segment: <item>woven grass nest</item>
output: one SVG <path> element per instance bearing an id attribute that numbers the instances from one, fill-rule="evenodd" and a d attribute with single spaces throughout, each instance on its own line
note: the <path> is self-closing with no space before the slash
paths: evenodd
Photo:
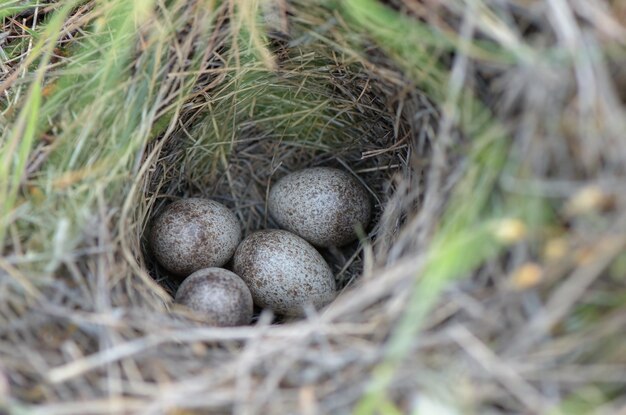
<path id="1" fill-rule="evenodd" d="M 19 4 L 0 12 L 2 22 L 0 98 L 0 246 L 0 413 L 31 414 L 401 414 L 612 414 L 626 407 L 625 292 L 624 148 L 625 10 L 612 2 L 420 1 L 174 1 L 164 2 L 110 0 Z M 337 167 L 359 178 L 373 199 L 374 215 L 366 236 L 346 247 L 320 250 L 334 272 L 341 293 L 328 307 L 299 319 L 279 320 L 268 311 L 258 313 L 249 327 L 213 328 L 171 301 L 178 284 L 153 259 L 147 241 L 153 219 L 172 201 L 193 196 L 218 200 L 236 213 L 245 235 L 258 229 L 277 228 L 265 206 L 270 186 L 289 172 L 313 166 Z"/>
<path id="2" fill-rule="evenodd" d="M 182 197 L 204 197 L 219 201 L 235 211 L 243 229 L 243 237 L 258 229 L 279 229 L 267 211 L 267 195 L 272 184 L 288 173 L 310 167 L 327 166 L 348 171 L 365 186 L 374 204 L 374 224 L 367 240 L 375 243 L 367 245 L 378 265 L 396 260 L 407 247 L 389 253 L 398 238 L 402 223 L 416 215 L 417 199 L 422 196 L 418 186 L 428 165 L 429 140 L 435 132 L 437 111 L 424 95 L 414 91 L 402 92 L 400 73 L 376 74 L 357 61 L 350 63 L 342 62 L 320 41 L 308 40 L 302 46 L 291 46 L 278 34 L 269 37 L 280 60 L 272 71 L 265 70 L 256 60 L 242 66 L 237 79 L 224 79 L 213 89 L 208 102 L 198 104 L 180 117 L 187 121 L 167 139 L 153 143 L 148 149 L 152 161 L 146 179 L 146 216 L 141 218 L 145 236 L 149 232 L 151 219 L 173 200 Z M 363 271 L 363 246 L 357 242 L 341 249 L 321 250 L 333 269 L 340 289 L 354 281 Z M 143 246 L 147 270 L 172 294 L 177 282 L 152 262 L 149 247 Z M 423 111 L 420 116 L 412 117 L 418 110 Z"/>

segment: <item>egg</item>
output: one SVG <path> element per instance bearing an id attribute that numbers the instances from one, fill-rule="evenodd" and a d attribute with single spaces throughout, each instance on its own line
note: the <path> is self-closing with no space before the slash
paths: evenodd
<path id="1" fill-rule="evenodd" d="M 371 214 L 371 203 L 366 189 L 350 174 L 341 170 L 325 167 L 317 167 L 302 170 L 287 175 L 274 184 L 270 191 L 268 199 L 268 208 L 271 215 L 281 227 L 298 235 L 316 246 L 325 247 L 345 245 L 357 238 L 356 227 L 366 228 L 369 223 Z"/>
<path id="2" fill-rule="evenodd" d="M 175 294 L 175 303 L 181 304 L 205 316 L 208 324 L 219 326 L 236 326 L 248 324 L 252 318 L 253 308 L 253 300 L 249 289 L 239 276 L 228 270 L 213 267 L 199 270 L 190 275 L 182 283 Z"/>
<path id="3" fill-rule="evenodd" d="M 241 229 L 238 221 L 234 214 L 225 206 L 213 200 L 196 198 L 178 200 L 167 206 L 161 215 L 157 218 L 153 224 L 150 240 L 152 251 L 158 262 L 171 273 L 178 276 L 186 276 L 200 269 L 221 266 L 230 260 L 241 238 Z"/>
<path id="4" fill-rule="evenodd" d="M 319 252 L 310 244 L 295 234 L 282 230 L 261 230 L 251 234 L 242 241 L 234 254 L 234 270 L 248 285 L 255 303 L 262 308 L 268 308 L 279 314 L 290 316 L 302 316 L 304 306 L 310 304 L 319 309 L 326 305 L 334 299 L 336 291 L 335 281 L 331 269 Z"/>

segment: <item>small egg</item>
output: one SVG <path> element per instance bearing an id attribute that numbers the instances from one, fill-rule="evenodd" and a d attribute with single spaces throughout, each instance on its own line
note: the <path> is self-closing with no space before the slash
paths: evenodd
<path id="1" fill-rule="evenodd" d="M 236 217 L 227 207 L 213 200 L 195 198 L 179 200 L 167 206 L 161 215 L 154 222 L 151 234 L 150 241 L 153 253 L 159 263 L 170 272 L 178 276 L 186 276 L 199 269 L 222 266 L 231 258 L 241 238 L 241 229 Z"/>
<path id="2" fill-rule="evenodd" d="M 246 283 L 250 289 L 254 301 L 258 306 L 271 309 L 277 313 L 289 316 L 303 315 L 303 306 L 310 304 L 319 309 L 331 302 L 335 296 L 336 289 L 335 282 L 331 269 L 319 252 L 310 244 L 298 236 L 284 230 L 263 230 L 252 233 L 241 242 L 234 255 L 234 270 Z"/>
<path id="3" fill-rule="evenodd" d="M 233 272 L 220 268 L 206 268 L 194 272 L 183 281 L 175 295 L 175 302 L 183 305 L 206 316 L 207 323 L 218 326 L 235 326 L 248 324 L 252 318 L 253 308 L 253 302 L 251 294 L 248 288 L 241 278 Z"/>
<path id="4" fill-rule="evenodd" d="M 281 227 L 298 235 L 313 244 L 321 247 L 342 246 L 356 239 L 357 235 L 355 230 L 359 225 L 365 229 L 370 221 L 371 211 L 371 203 L 366 189 L 350 174 L 341 170 L 325 167 L 317 167 L 294 172 L 280 179 L 271 189 L 268 200 L 268 208 L 271 215 Z"/>

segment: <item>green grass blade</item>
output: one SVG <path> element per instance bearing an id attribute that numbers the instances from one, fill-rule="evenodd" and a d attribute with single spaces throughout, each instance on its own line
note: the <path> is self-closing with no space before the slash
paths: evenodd
<path id="1" fill-rule="evenodd" d="M 37 69 L 21 111 L 13 128 L 7 137 L 2 139 L 0 146 L 0 198 L 1 202 L 0 219 L 0 245 L 4 247 L 4 239 L 8 222 L 15 205 L 20 183 L 23 178 L 29 156 L 34 142 L 39 129 L 42 87 L 44 76 L 57 39 L 60 34 L 63 23 L 76 2 L 69 1 L 65 4 L 54 16 L 47 25 L 42 38 L 35 44 L 27 62 L 32 61 L 42 55 L 42 59 Z"/>

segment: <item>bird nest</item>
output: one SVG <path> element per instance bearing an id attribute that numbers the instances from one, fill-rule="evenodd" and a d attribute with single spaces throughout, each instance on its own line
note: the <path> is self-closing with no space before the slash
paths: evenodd
<path id="1" fill-rule="evenodd" d="M 340 249 L 321 250 L 334 272 L 340 288 L 350 286 L 363 271 L 364 249 L 370 252 L 370 268 L 397 260 L 402 251 L 390 255 L 390 250 L 397 242 L 402 224 L 416 213 L 424 178 L 431 138 L 435 131 L 437 111 L 425 96 L 415 91 L 402 92 L 402 79 L 399 73 L 381 74 L 373 71 L 360 62 L 343 63 L 320 41 L 292 47 L 287 40 L 274 38 L 281 61 L 273 70 L 258 68 L 259 61 L 239 69 L 236 80 L 227 76 L 211 91 L 209 101 L 195 103 L 188 114 L 180 114 L 185 121 L 169 137 L 155 141 L 148 150 L 151 162 L 146 180 L 144 229 L 149 229 L 150 221 L 172 200 L 183 197 L 203 197 L 217 200 L 235 211 L 243 229 L 244 237 L 255 230 L 279 228 L 267 211 L 267 195 L 272 184 L 287 173 L 309 167 L 330 166 L 347 171 L 363 184 L 374 202 L 373 225 L 361 243 L 356 242 Z M 153 262 L 144 241 L 143 256 L 150 273 L 171 295 L 177 284 Z M 248 71 L 259 71 L 263 73 L 255 73 L 248 79 Z"/>
<path id="2" fill-rule="evenodd" d="M 359 356 L 359 345 L 347 339 L 353 336 L 378 342 L 399 317 L 414 275 L 448 192 L 457 178 L 453 169 L 432 166 L 432 141 L 436 134 L 439 112 L 430 99 L 410 83 L 382 52 L 371 46 L 366 54 L 349 56 L 331 39 L 313 33 L 328 17 L 322 13 L 319 21 L 289 21 L 289 34 L 280 30 L 267 30 L 268 62 L 253 46 L 230 43 L 228 36 L 215 41 L 217 53 L 205 64 L 211 68 L 195 87 L 198 97 L 186 104 L 175 127 L 146 147 L 140 193 L 136 197 L 136 231 L 131 245 L 139 255 L 139 265 L 151 278 L 136 281 L 149 287 L 170 311 L 157 307 L 158 330 L 173 330 L 175 339 L 185 331 L 183 344 L 163 344 L 156 357 L 168 373 L 176 379 L 206 379 L 197 392 L 176 390 L 157 400 L 176 406 L 192 406 L 195 398 L 201 407 L 226 408 L 255 405 L 279 412 L 309 384 L 324 385 L 319 393 L 335 396 L 328 401 L 340 406 L 345 399 L 354 400 L 357 389 L 343 398 L 336 395 L 359 377 L 359 370 L 376 362 Z M 333 270 L 340 292 L 338 298 L 320 314 L 293 321 L 275 320 L 268 313 L 256 315 L 252 326 L 229 329 L 208 328 L 187 311 L 168 305 L 181 280 L 169 276 L 153 259 L 147 239 L 153 219 L 172 201 L 190 196 L 216 199 L 236 213 L 245 235 L 260 229 L 279 228 L 267 211 L 267 198 L 271 185 L 289 172 L 316 166 L 334 167 L 349 172 L 365 186 L 373 202 L 373 221 L 360 240 L 342 248 L 319 249 Z M 429 209 L 422 209 L 428 176 L 435 169 L 442 177 L 439 186 L 432 184 Z M 265 401 L 277 387 L 288 392 L 276 401 Z M 346 370 L 352 374 L 335 379 L 336 370 Z M 209 385 L 222 385 L 207 395 Z M 239 393 L 250 396 L 251 400 L 240 401 Z"/>

